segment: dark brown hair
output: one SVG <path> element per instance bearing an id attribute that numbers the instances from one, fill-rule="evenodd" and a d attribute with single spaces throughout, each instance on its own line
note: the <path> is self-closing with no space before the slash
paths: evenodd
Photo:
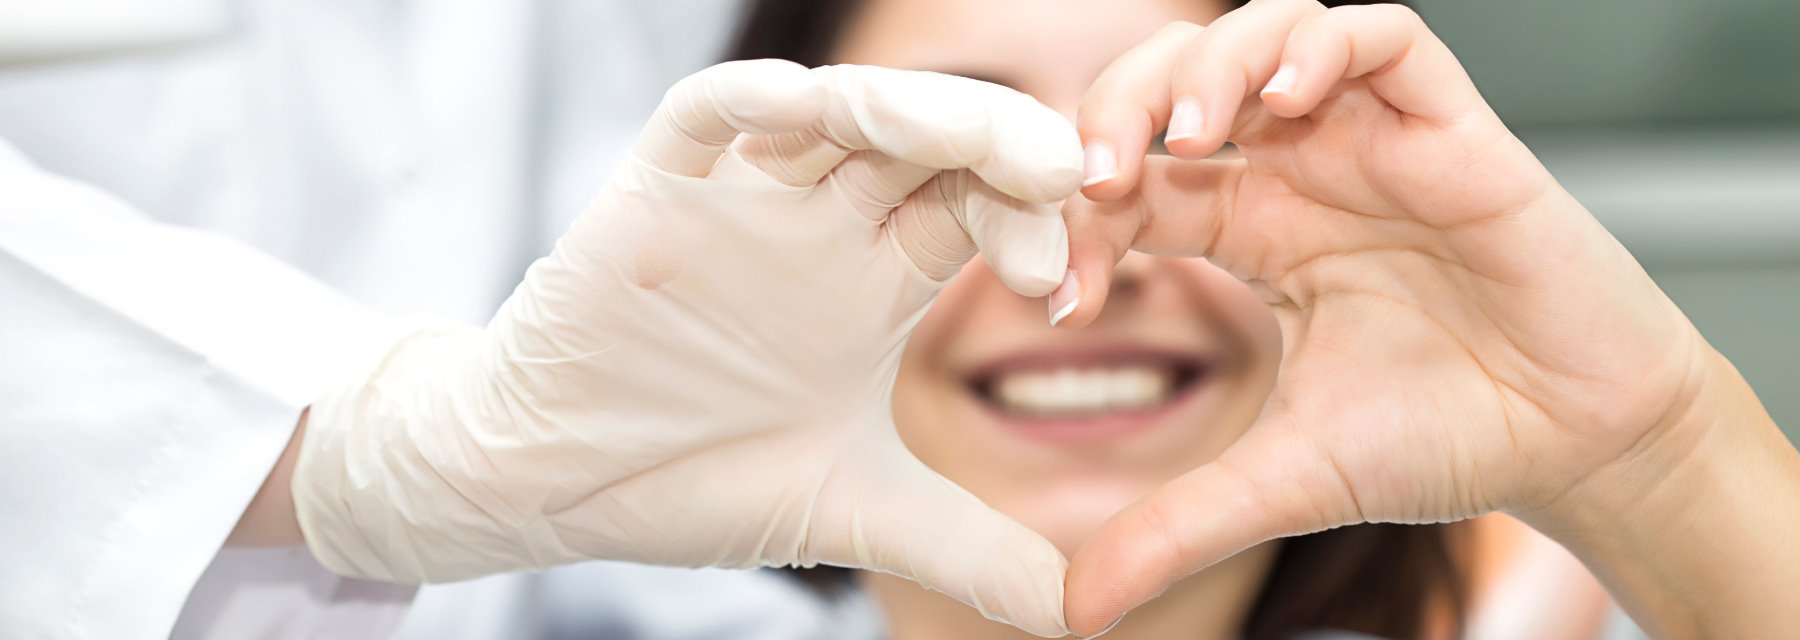
<path id="1" fill-rule="evenodd" d="M 1305 631 L 1342 630 L 1390 638 L 1407 639 L 1441 635 L 1460 636 L 1468 591 L 1459 557 L 1466 557 L 1463 526 L 1364 524 L 1284 540 L 1240 636 L 1248 640 L 1283 640 Z M 862 3 L 852 0 L 756 0 L 750 4 L 727 56 L 727 60 L 781 58 L 812 66 L 828 64 L 841 32 Z M 796 578 L 823 593 L 836 594 L 852 587 L 851 572 L 829 566 L 791 571 Z M 1374 4 L 1366 1 L 1326 1 L 1325 5 Z M 1243 3 L 1225 0 L 1232 7 Z"/>
<path id="2" fill-rule="evenodd" d="M 755 0 L 749 3 L 724 60 L 776 58 L 789 60 L 811 67 L 827 64 L 845 27 L 862 4 L 860 0 Z M 1408 4 L 1402 1 L 1360 0 L 1325 0 L 1321 3 L 1331 7 L 1349 5 L 1384 4 Z M 1234 8 L 1244 5 L 1248 0 L 1221 0 L 1224 5 Z"/>

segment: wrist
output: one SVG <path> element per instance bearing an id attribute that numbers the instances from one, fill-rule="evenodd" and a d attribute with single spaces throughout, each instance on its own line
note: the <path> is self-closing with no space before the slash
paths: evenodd
<path id="1" fill-rule="evenodd" d="M 307 412 L 303 410 L 297 422 L 294 432 L 275 465 L 227 539 L 227 546 L 261 547 L 272 546 L 299 546 L 305 543 L 297 518 L 294 501 L 291 494 L 291 479 L 307 424 Z"/>
<path id="2" fill-rule="evenodd" d="M 1576 553 L 1600 577 L 1631 614 L 1653 637 L 1693 637 L 1769 628 L 1769 607 L 1788 588 L 1776 578 L 1800 570 L 1800 548 L 1780 540 L 1800 529 L 1800 457 L 1767 414 L 1746 381 L 1724 357 L 1706 346 L 1691 397 L 1620 459 L 1580 479 L 1549 507 L 1520 516 Z"/>

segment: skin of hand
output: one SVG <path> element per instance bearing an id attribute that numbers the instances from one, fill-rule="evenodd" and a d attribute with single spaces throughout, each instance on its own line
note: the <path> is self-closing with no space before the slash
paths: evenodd
<path id="1" fill-rule="evenodd" d="M 1071 631 L 1095 635 L 1172 582 L 1264 540 L 1362 522 L 1443 523 L 1498 510 L 1512 513 L 1571 548 L 1596 571 L 1646 629 L 1659 636 L 1741 635 L 1800 623 L 1775 575 L 1799 575 L 1800 461 L 1744 382 L 1610 234 L 1563 189 L 1487 105 L 1450 51 L 1411 10 L 1394 4 L 1327 9 L 1312 0 L 1257 0 L 1209 25 L 1173 24 L 1115 62 L 1092 88 L 1078 116 L 1089 165 L 1085 196 L 1066 205 L 1077 291 L 1060 290 L 1051 300 L 1079 300 L 1059 326 L 1080 327 L 1099 314 L 1112 267 L 1126 250 L 1205 257 L 1249 283 L 1277 314 L 1284 340 L 1278 383 L 1257 423 L 1228 451 L 1115 516 L 1071 560 L 1064 607 Z M 1170 157 L 1144 157 L 1152 134 L 1166 125 Z M 1242 156 L 1205 160 L 1230 141 Z"/>

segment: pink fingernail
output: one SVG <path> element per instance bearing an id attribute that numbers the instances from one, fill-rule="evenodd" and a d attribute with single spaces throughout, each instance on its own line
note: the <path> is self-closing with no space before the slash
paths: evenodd
<path id="1" fill-rule="evenodd" d="M 1050 313 L 1050 324 L 1054 327 L 1074 311 L 1080 301 L 1080 289 L 1079 280 L 1074 270 L 1069 268 L 1060 286 L 1048 296 L 1048 306 Z"/>
<path id="2" fill-rule="evenodd" d="M 1084 151 L 1085 177 L 1083 187 L 1091 186 L 1117 177 L 1117 156 L 1110 146 L 1100 141 L 1089 142 Z"/>
<path id="3" fill-rule="evenodd" d="M 1263 94 L 1280 93 L 1291 93 L 1297 81 L 1297 71 L 1291 64 L 1283 64 L 1262 91 Z"/>
<path id="4" fill-rule="evenodd" d="M 1183 97 L 1174 102 L 1164 141 L 1181 140 L 1198 136 L 1201 132 L 1204 117 L 1198 101 L 1191 97 Z"/>

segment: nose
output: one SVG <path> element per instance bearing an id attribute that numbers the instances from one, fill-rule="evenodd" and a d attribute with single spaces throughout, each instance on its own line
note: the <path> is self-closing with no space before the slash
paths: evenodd
<path id="1" fill-rule="evenodd" d="M 1149 255 L 1133 252 L 1127 254 L 1115 269 L 1108 295 L 1108 306 L 1131 304 L 1143 290 L 1148 280 L 1152 277 L 1156 259 Z"/>

